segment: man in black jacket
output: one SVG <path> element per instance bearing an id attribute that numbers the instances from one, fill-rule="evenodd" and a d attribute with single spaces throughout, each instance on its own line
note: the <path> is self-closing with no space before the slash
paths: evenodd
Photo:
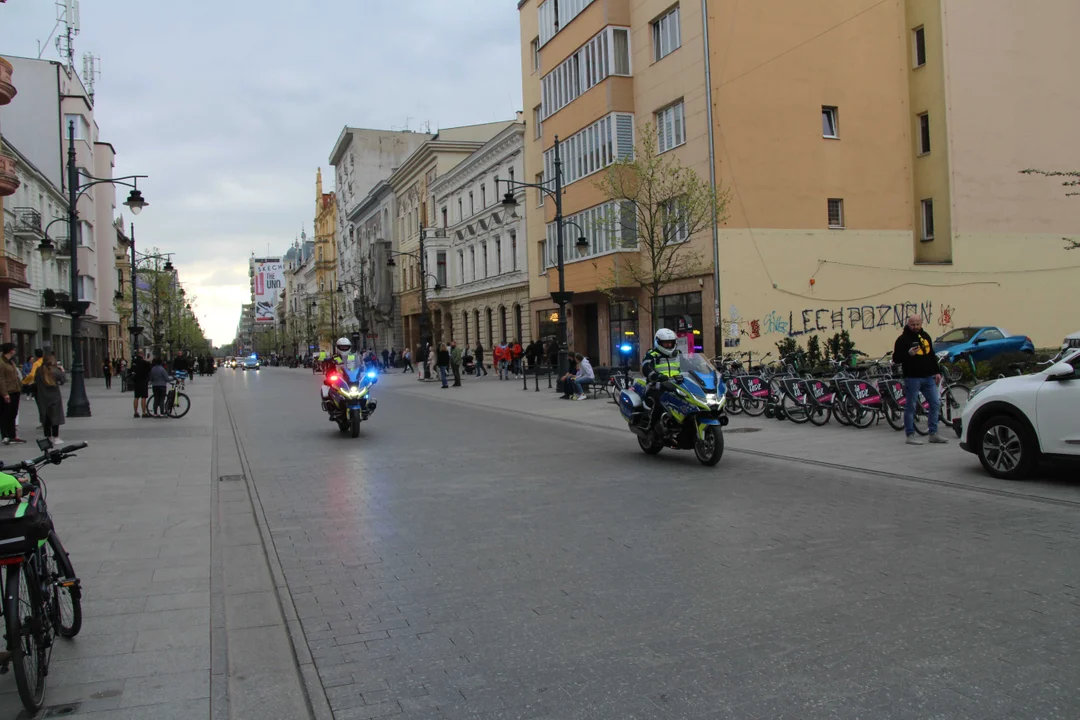
<path id="1" fill-rule="evenodd" d="M 914 419 L 920 392 L 928 402 L 929 442 L 933 444 L 945 444 L 949 442 L 938 434 L 938 425 L 940 406 L 938 387 L 941 377 L 937 358 L 930 335 L 922 329 L 922 318 L 917 315 L 910 315 L 903 332 L 894 344 L 893 362 L 903 368 L 906 401 L 904 413 L 904 422 L 907 444 L 916 445 L 924 444 L 915 436 Z"/>

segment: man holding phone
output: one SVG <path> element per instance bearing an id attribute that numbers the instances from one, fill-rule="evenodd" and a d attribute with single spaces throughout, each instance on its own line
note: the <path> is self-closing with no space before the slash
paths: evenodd
<path id="1" fill-rule="evenodd" d="M 920 445 L 924 443 L 915 436 L 914 420 L 920 392 L 929 404 L 929 442 L 933 444 L 947 444 L 947 440 L 938 434 L 938 423 L 940 411 L 940 399 L 937 386 L 941 379 L 940 370 L 931 337 L 922 327 L 922 318 L 916 314 L 907 318 L 904 330 L 894 345 L 893 362 L 903 368 L 906 401 L 904 413 L 904 423 L 907 445 Z"/>

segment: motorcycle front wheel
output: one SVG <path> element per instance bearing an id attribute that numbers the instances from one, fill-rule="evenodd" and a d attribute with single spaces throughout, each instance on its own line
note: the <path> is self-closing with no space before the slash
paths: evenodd
<path id="1" fill-rule="evenodd" d="M 352 438 L 356 438 L 359 436 L 360 430 L 361 417 L 359 411 L 353 410 L 349 412 L 350 422 L 350 433 Z"/>
<path id="2" fill-rule="evenodd" d="M 722 456 L 724 448 L 724 443 L 722 431 L 720 426 L 711 425 L 706 427 L 704 437 L 695 441 L 695 454 L 700 463 L 706 466 L 714 466 L 718 463 Z"/>

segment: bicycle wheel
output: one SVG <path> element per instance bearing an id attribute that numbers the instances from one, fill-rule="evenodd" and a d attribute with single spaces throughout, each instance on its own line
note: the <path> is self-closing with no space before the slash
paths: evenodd
<path id="1" fill-rule="evenodd" d="M 826 425 L 832 417 L 832 409 L 814 404 L 808 410 L 808 417 L 811 423 L 820 427 Z"/>
<path id="2" fill-rule="evenodd" d="M 810 420 L 810 416 L 806 405 L 798 403 L 789 395 L 784 395 L 781 406 L 788 419 L 797 424 L 803 424 Z"/>
<path id="3" fill-rule="evenodd" d="M 896 431 L 904 431 L 904 423 L 903 410 L 897 407 L 887 406 L 884 411 L 885 417 L 889 425 Z"/>
<path id="4" fill-rule="evenodd" d="M 71 563 L 70 558 L 54 531 L 49 537 L 44 553 L 49 574 L 45 585 L 51 589 L 54 606 L 53 626 L 57 634 L 66 638 L 74 638 L 81 628 L 81 589 Z"/>
<path id="5" fill-rule="evenodd" d="M 845 399 L 845 412 L 855 427 L 862 429 L 868 428 L 874 423 L 877 414 L 876 410 L 861 405 L 851 397 Z"/>
<path id="6" fill-rule="evenodd" d="M 951 426 L 954 419 L 961 417 L 970 395 L 970 388 L 966 385 L 957 383 L 949 385 L 945 388 L 945 392 L 941 400 L 940 416 L 942 422 Z"/>
<path id="7" fill-rule="evenodd" d="M 727 396 L 728 399 L 724 409 L 727 414 L 732 415 L 738 415 L 742 413 L 743 409 L 740 396 L 738 397 L 729 393 Z"/>
<path id="8" fill-rule="evenodd" d="M 766 404 L 762 399 L 747 395 L 741 399 L 742 410 L 748 415 L 754 417 L 761 416 L 765 411 Z"/>
<path id="9" fill-rule="evenodd" d="M 4 610 L 8 645 L 20 699 L 28 712 L 34 714 L 43 706 L 48 659 L 46 619 L 40 595 L 37 574 L 30 562 L 25 561 L 7 567 Z"/>
<path id="10" fill-rule="evenodd" d="M 916 410 L 914 418 L 914 428 L 916 433 L 922 436 L 929 435 L 929 421 L 927 409 L 923 405 L 923 396 L 919 394 L 917 400 Z"/>
<path id="11" fill-rule="evenodd" d="M 176 418 L 180 418 L 186 415 L 190 408 L 190 402 L 189 398 L 185 393 L 177 392 L 175 395 L 175 400 L 170 404 L 167 413 L 170 417 Z"/>
<path id="12" fill-rule="evenodd" d="M 840 425 L 849 426 L 853 424 L 847 413 L 846 402 L 846 398 L 836 397 L 833 402 L 831 407 L 833 415 Z"/>

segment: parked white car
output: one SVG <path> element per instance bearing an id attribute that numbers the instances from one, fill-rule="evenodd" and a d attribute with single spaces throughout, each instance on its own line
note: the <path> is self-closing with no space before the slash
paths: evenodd
<path id="1" fill-rule="evenodd" d="M 1041 458 L 1080 459 L 1080 348 L 1069 348 L 1059 361 L 1040 373 L 992 380 L 973 387 L 961 419 L 954 422 L 961 448 L 978 456 L 985 469 L 995 477 L 1006 479 L 1021 479 L 1033 471 Z"/>

